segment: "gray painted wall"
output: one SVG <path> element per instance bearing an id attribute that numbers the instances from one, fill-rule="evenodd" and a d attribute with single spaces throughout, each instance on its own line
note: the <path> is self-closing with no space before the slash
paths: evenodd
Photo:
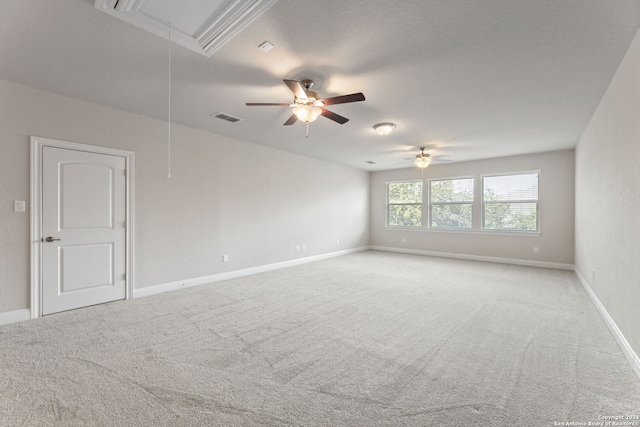
<path id="1" fill-rule="evenodd" d="M 136 152 L 135 213 L 136 237 L 135 254 L 136 260 L 135 281 L 137 289 L 162 284 L 365 246 L 369 240 L 369 175 L 365 172 L 179 126 L 172 126 L 172 179 L 167 179 L 167 123 L 6 82 L 0 81 L 0 293 L 0 313 L 29 308 L 30 269 L 29 264 L 29 212 L 13 212 L 13 200 L 30 200 L 29 135 L 130 150 Z M 306 246 L 305 252 L 296 252 L 296 244 Z M 229 263 L 222 263 L 222 254 L 229 254 Z"/>
<path id="2" fill-rule="evenodd" d="M 402 250 L 411 250 L 448 253 L 463 255 L 523 260 L 544 263 L 573 264 L 574 256 L 574 150 L 565 150 L 554 152 L 429 166 L 423 173 L 415 167 L 404 169 L 377 172 L 371 173 L 371 245 L 395 248 Z M 428 179 L 475 176 L 475 198 L 480 196 L 480 175 L 484 174 L 517 172 L 539 170 L 539 204 L 540 236 L 529 236 L 518 234 L 483 232 L 465 232 L 432 231 L 424 227 L 420 230 L 411 229 L 403 230 L 386 229 L 385 225 L 386 203 L 386 181 L 424 179 L 424 190 Z M 480 224 L 480 210 L 474 209 L 474 223 L 478 231 Z M 539 252 L 534 254 L 533 247 L 538 247 Z"/>
<path id="3" fill-rule="evenodd" d="M 578 272 L 589 285 L 623 334 L 636 354 L 640 354 L 640 223 L 640 116 L 640 34 L 638 32 L 607 91 L 578 144 L 576 151 L 576 255 L 575 264 Z"/>

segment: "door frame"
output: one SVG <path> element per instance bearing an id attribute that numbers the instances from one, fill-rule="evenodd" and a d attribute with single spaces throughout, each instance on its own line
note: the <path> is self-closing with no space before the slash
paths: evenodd
<path id="1" fill-rule="evenodd" d="M 31 318 L 34 319 L 42 316 L 42 199 L 42 175 L 43 147 L 46 146 L 55 148 L 68 149 L 99 154 L 113 155 L 125 158 L 126 164 L 125 190 L 126 222 L 125 247 L 125 279 L 126 299 L 131 299 L 133 295 L 134 283 L 134 245 L 135 241 L 134 234 L 134 163 L 135 153 L 130 151 L 34 136 L 30 136 L 30 216 L 31 221 L 30 230 L 30 306 Z"/>

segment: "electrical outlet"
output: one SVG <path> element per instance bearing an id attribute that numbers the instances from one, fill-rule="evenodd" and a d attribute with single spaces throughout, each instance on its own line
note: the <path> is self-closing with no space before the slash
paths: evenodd
<path id="1" fill-rule="evenodd" d="M 338 240 L 340 239 L 336 240 L 336 245 L 340 245 L 340 240 Z"/>
<path id="2" fill-rule="evenodd" d="M 299 252 L 300 250 L 300 246 L 298 245 L 296 245 L 296 251 Z"/>
<path id="3" fill-rule="evenodd" d="M 533 252 L 535 253 L 539 253 L 539 249 L 537 246 L 533 248 Z"/>
<path id="4" fill-rule="evenodd" d="M 223 264 L 224 263 L 228 262 L 228 255 L 224 254 L 226 255 L 223 255 L 222 260 Z"/>
<path id="5" fill-rule="evenodd" d="M 302 251 L 305 251 L 306 250 L 306 246 L 304 243 L 302 246 Z"/>

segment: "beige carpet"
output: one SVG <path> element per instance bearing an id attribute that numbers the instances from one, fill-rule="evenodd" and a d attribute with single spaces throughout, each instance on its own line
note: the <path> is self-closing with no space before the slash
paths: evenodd
<path id="1" fill-rule="evenodd" d="M 369 251 L 295 267 L 136 300 L 118 302 L 49 316 L 33 321 L 0 327 L 0 426 L 533 426 L 554 426 L 558 423 L 603 421 L 598 417 L 640 414 L 640 383 L 572 272 Z"/>

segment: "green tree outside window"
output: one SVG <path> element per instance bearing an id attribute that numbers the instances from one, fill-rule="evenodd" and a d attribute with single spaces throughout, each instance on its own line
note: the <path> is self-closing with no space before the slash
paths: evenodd
<path id="1" fill-rule="evenodd" d="M 483 230 L 520 231 L 538 231 L 538 173 L 530 174 L 487 176 L 483 178 Z"/>
<path id="2" fill-rule="evenodd" d="M 473 178 L 462 178 L 459 179 L 433 180 L 429 181 L 430 195 L 430 214 L 429 227 L 435 229 L 472 229 L 473 195 Z"/>
<path id="3" fill-rule="evenodd" d="M 396 227 L 420 227 L 422 223 L 422 181 L 409 181 L 405 182 L 395 182 L 387 184 L 387 226 Z"/>

